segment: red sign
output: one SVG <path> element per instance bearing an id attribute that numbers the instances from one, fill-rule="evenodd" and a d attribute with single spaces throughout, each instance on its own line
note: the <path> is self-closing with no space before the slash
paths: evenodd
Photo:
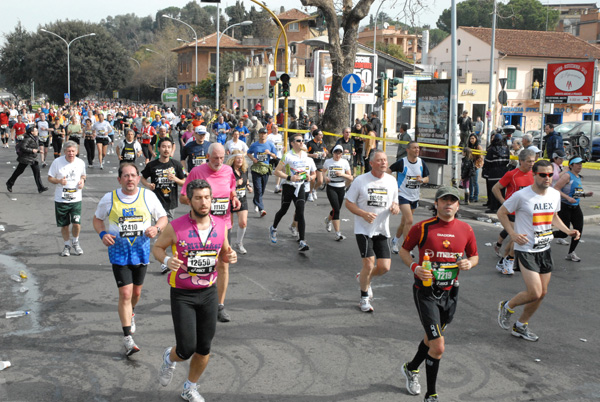
<path id="1" fill-rule="evenodd" d="M 545 96 L 545 103 L 558 103 L 569 104 L 573 103 L 582 104 L 591 103 L 593 92 L 593 86 L 595 66 L 595 62 L 590 62 L 548 63 Z"/>
<path id="2" fill-rule="evenodd" d="M 277 75 L 275 70 L 270 71 L 269 80 L 271 86 L 275 86 L 275 85 L 277 81 Z"/>
<path id="3" fill-rule="evenodd" d="M 193 97 L 193 102 L 200 102 L 200 100 L 198 96 L 197 95 Z"/>

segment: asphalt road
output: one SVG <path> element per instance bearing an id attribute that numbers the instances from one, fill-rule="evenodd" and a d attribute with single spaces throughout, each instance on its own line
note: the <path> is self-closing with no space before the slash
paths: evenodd
<path id="1" fill-rule="evenodd" d="M 287 229 L 292 211 L 281 221 L 278 244 L 270 244 L 267 231 L 279 202 L 271 179 L 266 199 L 268 215 L 261 219 L 251 211 L 245 245 L 248 251 L 231 270 L 227 307 L 233 322 L 218 325 L 210 363 L 199 384 L 199 392 L 209 401 L 421 401 L 423 396 L 408 396 L 400 367 L 412 357 L 423 334 L 412 298 L 412 273 L 393 255 L 392 271 L 373 282 L 375 313 L 366 315 L 358 310 L 359 292 L 354 276 L 362 266 L 352 231 L 353 219 L 347 210 L 342 210 L 342 228 L 348 239 L 340 243 L 324 230 L 323 219 L 329 208 L 324 191 L 307 208 L 307 239 L 312 250 L 302 255 Z M 117 310 L 117 291 L 105 248 L 92 228 L 92 217 L 101 195 L 117 187 L 116 170 L 88 170 L 89 181 L 84 193 L 82 243 L 85 255 L 61 258 L 62 240 L 55 224 L 52 191 L 38 195 L 29 170 L 17 181 L 12 194 L 0 189 L 1 208 L 0 257 L 0 360 L 10 360 L 13 366 L 0 372 L 0 401 L 177 401 L 187 374 L 187 363 L 178 364 L 172 384 L 164 388 L 157 383 L 157 370 L 165 347 L 174 344 L 166 279 L 159 274 L 159 263 L 152 262 L 136 314 L 137 330 L 135 339 L 142 351 L 128 359 L 124 356 Z M 565 262 L 566 246 L 552 245 L 555 267 L 548 295 L 529 327 L 541 337 L 536 344 L 515 338 L 496 324 L 497 304 L 525 287 L 519 273 L 506 278 L 495 271 L 496 256 L 486 243 L 494 241 L 500 228 L 463 215 L 476 231 L 481 263 L 471 271 L 461 274 L 458 313 L 446 332 L 447 347 L 440 366 L 438 389 L 441 401 L 590 401 L 600 399 L 599 367 L 600 318 L 597 286 L 600 225 L 589 223 L 584 230 L 584 241 L 577 251 L 583 262 Z M 15 165 L 13 149 L 0 149 L 0 172 L 5 181 Z M 29 275 L 27 294 L 8 277 L 23 268 Z M 31 316 L 5 319 L 4 311 L 31 309 Z M 418 208 L 416 221 L 430 217 L 429 210 Z M 117 166 L 113 154 L 105 166 Z M 422 365 L 421 383 L 425 392 L 425 371 Z M 401 217 L 391 219 L 394 230 Z M 188 211 L 179 207 L 177 216 Z"/>

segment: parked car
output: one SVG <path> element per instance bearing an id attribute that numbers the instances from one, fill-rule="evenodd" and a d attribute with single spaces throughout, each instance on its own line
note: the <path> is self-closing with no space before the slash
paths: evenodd
<path id="1" fill-rule="evenodd" d="M 565 147 L 569 144 L 569 138 L 571 135 L 578 134 L 582 132 L 585 136 L 590 137 L 591 122 L 588 120 L 584 120 L 582 121 L 566 122 L 559 125 L 555 126 L 554 130 L 562 135 Z M 600 121 L 594 121 L 594 133 L 596 134 L 600 133 Z"/>
<path id="2" fill-rule="evenodd" d="M 600 133 L 596 134 L 594 139 L 592 143 L 592 151 L 591 158 L 594 162 L 600 160 Z"/>
<path id="3" fill-rule="evenodd" d="M 525 134 L 527 134 L 532 135 L 533 139 L 533 140 L 532 144 L 537 147 L 540 148 L 541 136 L 540 130 L 528 130 Z M 524 133 L 522 131 L 516 130 L 515 131 L 512 135 L 512 138 L 521 138 L 523 137 Z"/>

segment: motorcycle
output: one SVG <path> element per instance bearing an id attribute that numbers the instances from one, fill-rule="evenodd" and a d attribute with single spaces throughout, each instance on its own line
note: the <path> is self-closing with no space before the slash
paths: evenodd
<path id="1" fill-rule="evenodd" d="M 570 159 L 571 157 L 578 156 L 582 158 L 586 162 L 591 160 L 590 139 L 582 132 L 569 136 L 569 144 L 566 148 L 565 151 L 567 159 Z"/>

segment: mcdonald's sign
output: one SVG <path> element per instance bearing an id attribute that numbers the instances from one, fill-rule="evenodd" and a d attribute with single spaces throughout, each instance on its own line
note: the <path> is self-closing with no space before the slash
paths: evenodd
<path id="1" fill-rule="evenodd" d="M 306 89 L 304 84 L 298 84 L 296 91 L 297 92 L 306 92 Z"/>

